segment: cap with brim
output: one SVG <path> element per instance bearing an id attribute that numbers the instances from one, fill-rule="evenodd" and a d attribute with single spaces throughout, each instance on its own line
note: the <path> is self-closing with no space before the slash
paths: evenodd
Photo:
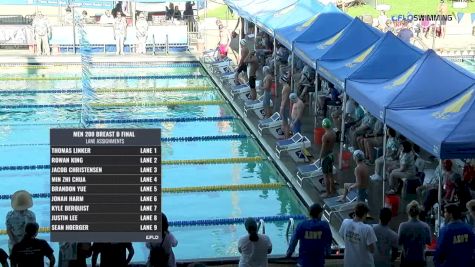
<path id="1" fill-rule="evenodd" d="M 247 41 L 244 39 L 243 38 L 240 42 L 241 45 L 247 45 Z"/>
<path id="2" fill-rule="evenodd" d="M 22 190 L 15 192 L 12 196 L 11 201 L 11 205 L 14 210 L 20 211 L 28 209 L 32 207 L 33 205 L 32 197 L 30 193 L 24 190 Z"/>

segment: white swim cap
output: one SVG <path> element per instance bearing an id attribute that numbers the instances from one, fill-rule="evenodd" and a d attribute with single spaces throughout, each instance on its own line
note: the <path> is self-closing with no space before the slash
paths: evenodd
<path id="1" fill-rule="evenodd" d="M 291 93 L 289 96 L 290 101 L 293 102 L 297 102 L 298 97 L 296 93 Z"/>
<path id="2" fill-rule="evenodd" d="M 360 150 L 355 150 L 353 153 L 353 157 L 355 161 L 362 161 L 366 158 L 365 157 L 364 153 Z"/>

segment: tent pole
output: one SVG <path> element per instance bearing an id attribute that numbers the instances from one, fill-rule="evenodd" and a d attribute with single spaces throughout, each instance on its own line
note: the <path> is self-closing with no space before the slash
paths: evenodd
<path id="1" fill-rule="evenodd" d="M 292 51 L 291 60 L 291 73 L 290 71 L 291 75 L 291 92 L 296 93 L 296 91 L 294 87 L 294 54 Z"/>
<path id="2" fill-rule="evenodd" d="M 340 147 L 339 162 L 339 169 L 342 170 L 342 156 L 344 144 L 345 128 L 346 107 L 347 97 L 346 90 L 344 93 L 343 99 L 341 121 Z"/>
<path id="3" fill-rule="evenodd" d="M 319 89 L 319 81 L 318 83 L 319 77 L 318 72 L 315 72 L 315 85 L 314 102 L 313 108 L 314 124 L 314 128 L 317 128 L 317 100 L 318 100 L 317 96 Z"/>
<path id="4" fill-rule="evenodd" d="M 241 28 L 239 32 L 238 49 L 238 58 L 237 62 L 238 60 L 238 64 L 241 58 L 242 48 L 241 50 L 241 45 L 240 43 L 243 37 L 243 31 Z M 244 18 L 241 17 L 240 19 L 241 21 L 241 25 L 244 25 Z"/>
<path id="5" fill-rule="evenodd" d="M 387 126 L 385 122 L 384 124 L 384 128 L 383 145 L 383 162 L 382 188 L 382 194 L 383 198 L 382 199 L 383 203 L 382 204 L 384 208 L 385 202 L 385 192 L 386 174 L 386 156 L 387 150 L 386 152 L 387 138 Z"/>
<path id="6" fill-rule="evenodd" d="M 439 207 L 437 217 L 437 222 L 435 232 L 438 233 L 440 232 L 441 218 L 442 200 L 442 191 L 443 187 L 442 184 L 442 180 L 443 179 L 439 178 L 438 185 L 438 201 Z M 442 171 L 443 169 L 442 161 L 440 158 L 439 161 L 439 165 L 441 169 Z"/>
<path id="7" fill-rule="evenodd" d="M 275 36 L 274 38 L 273 44 L 274 62 L 274 80 L 276 85 L 275 92 L 276 97 L 278 97 L 278 85 L 279 83 L 277 75 L 277 60 L 276 41 Z"/>
<path id="8" fill-rule="evenodd" d="M 254 51 L 256 51 L 257 44 L 256 39 L 257 41 L 257 24 L 254 24 Z"/>

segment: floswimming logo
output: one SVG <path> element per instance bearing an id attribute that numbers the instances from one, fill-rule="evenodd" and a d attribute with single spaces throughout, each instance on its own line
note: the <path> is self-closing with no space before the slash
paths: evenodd
<path id="1" fill-rule="evenodd" d="M 317 46 L 318 49 L 323 49 L 333 44 L 340 38 L 343 33 L 344 30 L 341 31 L 337 34 L 328 40 L 323 44 Z"/>
<path id="2" fill-rule="evenodd" d="M 407 81 L 412 74 L 413 74 L 416 69 L 416 65 L 414 65 L 401 76 L 390 84 L 385 86 L 384 89 L 392 89 L 396 87 L 400 86 L 407 82 Z"/>
<path id="3" fill-rule="evenodd" d="M 373 46 L 372 46 L 362 53 L 350 63 L 347 63 L 346 66 L 347 67 L 351 68 L 360 63 L 364 61 L 367 57 L 373 50 L 375 46 L 374 44 Z"/>
<path id="4" fill-rule="evenodd" d="M 320 14 L 321 13 L 317 14 L 302 24 L 297 27 L 296 26 L 296 31 L 301 31 L 307 28 L 312 24 L 313 24 L 314 21 L 316 21 Z"/>
<path id="5" fill-rule="evenodd" d="M 447 106 L 441 111 L 436 112 L 432 113 L 432 116 L 437 119 L 447 119 L 451 117 L 451 115 L 453 115 L 460 112 L 461 110 L 473 96 L 475 89 L 471 89 L 466 93 L 453 102 Z"/>
<path id="6" fill-rule="evenodd" d="M 406 21 L 410 22 L 417 21 L 451 21 L 455 18 L 454 17 L 453 15 L 395 15 L 391 16 L 391 21 Z"/>

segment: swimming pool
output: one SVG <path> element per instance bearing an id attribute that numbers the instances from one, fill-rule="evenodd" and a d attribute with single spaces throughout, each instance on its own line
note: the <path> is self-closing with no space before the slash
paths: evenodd
<path id="1" fill-rule="evenodd" d="M 266 222 L 265 228 L 273 243 L 273 254 L 285 254 L 288 244 L 286 215 L 301 215 L 306 213 L 294 193 L 254 139 L 198 63 L 141 64 L 100 64 L 92 69 L 92 86 L 96 89 L 98 98 L 92 105 L 87 128 L 162 128 L 162 160 L 205 160 L 205 164 L 163 165 L 162 170 L 162 188 L 198 187 L 197 192 L 163 193 L 162 208 L 172 223 L 178 221 L 189 226 L 173 225 L 171 230 L 180 242 L 174 252 L 178 259 L 208 258 L 238 256 L 237 240 L 246 233 L 243 224 L 219 219 L 274 216 L 275 222 Z M 0 206 L 0 214 L 3 229 L 5 216 L 10 209 L 10 199 L 3 199 L 17 190 L 24 189 L 37 194 L 49 192 L 49 169 L 43 165 L 49 165 L 49 128 L 80 128 L 80 65 L 53 65 L 49 66 L 6 66 L 0 77 L 0 177 L 2 184 Z M 49 227 L 49 198 L 39 196 L 34 201 L 33 210 L 41 227 Z M 144 262 L 149 252 L 142 243 L 135 243 L 134 262 Z M 206 191 L 206 186 L 221 186 L 223 190 L 199 192 L 200 187 Z M 3 234 L 0 238 L 0 247 L 7 249 L 7 236 Z M 215 164 L 214 159 L 226 159 L 224 164 Z M 39 237 L 49 240 L 48 233 L 42 233 Z M 196 220 L 206 220 L 204 225 L 196 225 Z M 54 250 L 58 251 L 57 244 L 53 244 Z"/>

